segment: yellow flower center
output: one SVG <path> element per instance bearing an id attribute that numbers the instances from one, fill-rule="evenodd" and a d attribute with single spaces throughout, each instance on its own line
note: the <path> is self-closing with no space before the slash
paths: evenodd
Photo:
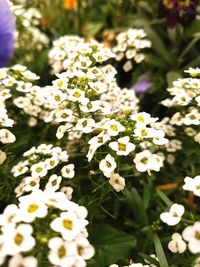
<path id="1" fill-rule="evenodd" d="M 118 131 L 118 129 L 117 125 L 113 124 L 109 126 L 111 127 L 110 128 L 114 131 Z"/>
<path id="2" fill-rule="evenodd" d="M 44 169 L 42 167 L 38 167 L 34 170 L 38 173 L 39 173 Z"/>
<path id="3" fill-rule="evenodd" d="M 121 143 L 118 143 L 118 149 L 121 151 L 126 151 L 126 145 Z"/>
<path id="4" fill-rule="evenodd" d="M 58 250 L 58 257 L 62 259 L 63 258 L 66 256 L 66 250 L 64 246 L 60 246 Z"/>
<path id="5" fill-rule="evenodd" d="M 17 233 L 14 238 L 14 241 L 16 245 L 20 246 L 22 243 L 24 239 L 23 235 L 22 235 L 19 233 Z"/>
<path id="6" fill-rule="evenodd" d="M 28 210 L 26 210 L 30 213 L 32 213 L 36 211 L 37 209 L 38 211 L 39 206 L 36 204 L 32 204 L 28 206 Z"/>
<path id="7" fill-rule="evenodd" d="M 64 229 L 65 228 L 68 230 L 72 230 L 73 228 L 73 222 L 72 221 L 68 219 L 64 219 L 63 222 Z"/>
<path id="8" fill-rule="evenodd" d="M 146 158 L 145 156 L 141 161 L 141 163 L 146 164 L 147 164 L 148 160 L 147 156 Z"/>

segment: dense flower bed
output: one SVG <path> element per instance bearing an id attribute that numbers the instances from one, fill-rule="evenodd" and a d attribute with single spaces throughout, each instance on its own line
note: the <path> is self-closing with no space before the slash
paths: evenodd
<path id="1" fill-rule="evenodd" d="M 0 221 L 0 265 L 11 267 L 86 267 L 200 267 L 200 221 L 198 199 L 200 195 L 200 107 L 199 8 L 197 1 L 133 1 L 79 1 L 75 0 L 55 1 L 29 1 L 11 0 L 9 4 L 17 26 L 13 27 L 13 18 L 10 12 L 12 26 L 8 33 L 12 35 L 15 48 L 12 61 L 6 66 L 4 57 L 0 71 L 0 197 L 1 202 Z M 11 57 L 11 50 L 5 61 Z"/>

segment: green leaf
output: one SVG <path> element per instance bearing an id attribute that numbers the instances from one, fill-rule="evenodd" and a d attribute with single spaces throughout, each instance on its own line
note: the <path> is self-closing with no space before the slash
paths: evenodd
<path id="1" fill-rule="evenodd" d="M 169 71 L 166 76 L 166 79 L 169 87 L 171 87 L 173 82 L 174 81 L 178 79 L 179 77 L 180 79 L 180 73 L 175 71 Z"/>
<path id="2" fill-rule="evenodd" d="M 200 35 L 198 36 L 197 36 L 191 40 L 187 46 L 186 47 L 181 54 L 179 58 L 179 61 L 181 61 L 181 60 L 194 46 L 199 40 L 200 39 Z"/>
<path id="3" fill-rule="evenodd" d="M 150 196 L 151 198 L 150 193 L 150 185 L 146 183 L 145 182 L 144 187 L 143 200 L 145 209 L 148 208 L 150 201 Z"/>
<path id="4" fill-rule="evenodd" d="M 144 204 L 141 197 L 140 196 L 138 192 L 135 188 L 132 188 L 131 191 L 130 191 L 126 189 L 125 192 L 126 200 L 129 205 L 130 209 L 132 209 L 133 213 L 135 217 L 135 220 L 141 224 L 139 225 L 148 225 L 148 218 L 145 209 Z"/>
<path id="5" fill-rule="evenodd" d="M 195 20 L 185 31 L 184 37 L 190 37 L 196 34 L 197 33 L 199 33 L 200 25 L 200 20 Z"/>
<path id="6" fill-rule="evenodd" d="M 157 234 L 154 234 L 153 238 L 154 240 L 154 244 L 156 252 L 156 256 L 157 255 L 160 266 L 161 267 L 169 267 L 169 266 L 166 259 L 161 243 L 159 237 L 158 238 Z"/>
<path id="7" fill-rule="evenodd" d="M 166 48 L 162 40 L 159 36 L 153 29 L 149 27 L 145 27 L 145 31 L 147 32 L 147 35 L 150 39 L 152 43 L 152 49 L 154 49 L 156 53 L 160 55 L 166 62 L 170 64 L 170 59 L 169 52 Z"/>
<path id="8" fill-rule="evenodd" d="M 92 266 L 95 267 L 106 267 L 120 259 L 124 258 L 128 256 L 132 248 L 136 245 L 136 241 L 134 237 L 122 231 L 120 231 L 109 225 L 105 224 L 96 224 L 91 227 L 91 228 L 90 236 L 91 242 L 94 246 L 96 250 L 95 257 L 93 258 L 95 262 L 96 263 Z"/>
<path id="9" fill-rule="evenodd" d="M 198 67 L 200 64 L 200 56 L 196 57 L 198 58 L 194 58 L 194 60 L 190 61 L 185 67 L 184 65 L 184 69 L 182 70 L 184 70 L 190 67 Z"/>
<path id="10" fill-rule="evenodd" d="M 171 206 L 173 204 L 169 198 L 161 191 L 158 189 L 156 189 L 158 195 L 163 201 L 167 206 Z"/>

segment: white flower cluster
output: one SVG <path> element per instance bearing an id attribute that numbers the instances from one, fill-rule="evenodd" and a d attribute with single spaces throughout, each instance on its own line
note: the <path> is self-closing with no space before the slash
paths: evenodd
<path id="1" fill-rule="evenodd" d="M 178 233 L 174 233 L 172 236 L 172 240 L 168 243 L 168 247 L 171 252 L 176 253 L 182 254 L 188 248 L 192 254 L 200 253 L 200 222 L 198 221 L 191 225 L 188 226 L 183 230 L 182 235 Z M 171 207 L 170 206 L 169 212 L 164 212 L 160 215 L 160 219 L 165 223 L 170 226 L 174 226 L 178 224 L 181 220 L 185 210 L 184 206 L 179 204 L 174 203 Z M 192 178 L 186 177 L 185 181 L 186 183 L 183 188 L 186 190 L 195 191 L 193 184 L 189 185 L 190 181 L 190 179 L 193 180 Z M 199 178 L 198 175 L 196 178 L 200 179 Z"/>
<path id="2" fill-rule="evenodd" d="M 26 8 L 25 6 L 17 4 L 16 5 L 14 1 L 10 0 L 11 9 L 16 18 L 16 25 L 17 25 L 15 33 L 15 48 L 21 50 L 29 52 L 24 54 L 23 62 L 29 62 L 33 60 L 34 58 L 33 52 L 31 54 L 30 51 L 38 52 L 49 46 L 49 39 L 46 34 L 43 33 L 38 27 L 42 18 L 42 16 L 39 10 L 33 7 Z M 21 63 L 22 61 L 22 55 L 21 57 Z"/>
<path id="3" fill-rule="evenodd" d="M 78 70 L 69 70 L 60 74 L 56 74 L 58 79 L 54 80 L 52 87 L 48 87 L 49 96 L 47 98 L 51 100 L 52 110 L 49 114 L 48 118 L 45 119 L 46 123 L 52 121 L 63 125 L 58 127 L 57 136 L 60 140 L 67 130 L 71 128 L 71 133 L 75 132 L 71 137 L 72 140 L 77 133 L 81 136 L 82 133 L 88 133 L 93 131 L 93 126 L 95 122 L 92 118 L 93 117 L 109 115 L 119 111 L 119 107 L 117 110 L 113 110 L 113 105 L 107 101 L 101 100 L 100 98 L 102 94 L 106 94 L 112 84 L 116 71 L 111 65 L 107 65 L 101 68 L 93 67 L 84 71 Z"/>
<path id="4" fill-rule="evenodd" d="M 5 144 L 11 143 L 15 142 L 16 138 L 15 137 L 11 132 L 11 131 L 6 128 L 8 127 L 12 127 L 14 123 L 14 120 L 9 118 L 8 110 L 7 110 L 6 106 L 6 102 L 11 96 L 11 94 L 10 89 L 3 85 L 2 81 L 5 79 L 6 79 L 7 74 L 5 70 L 6 69 L 0 69 L 0 143 Z M 5 161 L 6 157 L 6 153 L 1 150 L 0 151 L 0 164 L 1 164 Z"/>
<path id="5" fill-rule="evenodd" d="M 118 167 L 123 156 L 128 156 L 127 161 L 131 160 L 130 164 L 134 163 L 136 170 L 140 172 L 144 172 L 159 171 L 163 164 L 164 159 L 162 155 L 153 153 L 149 150 L 146 149 L 141 152 L 138 151 L 139 146 L 136 145 L 145 140 L 153 142 L 156 145 L 161 145 L 166 143 L 167 141 L 164 136 L 164 132 L 161 130 L 157 130 L 147 125 L 155 122 L 158 118 L 153 118 L 147 113 L 141 112 L 119 120 L 112 118 L 105 118 L 98 122 L 94 126 L 95 130 L 98 134 L 93 137 L 89 140 L 89 149 L 87 155 L 88 161 L 91 161 L 95 154 L 102 146 L 107 147 L 106 152 L 104 148 L 104 153 L 108 153 L 104 159 L 100 159 L 99 168 L 105 176 L 109 178 L 109 182 L 117 192 L 124 189 L 125 183 L 125 179 L 115 172 Z"/>
<path id="6" fill-rule="evenodd" d="M 122 266 L 125 267 L 156 267 L 156 265 L 151 263 L 147 260 L 146 259 L 144 260 L 146 264 L 147 263 L 149 264 L 147 265 L 148 264 L 143 265 L 142 263 L 130 263 L 130 265 Z M 150 257 L 158 262 L 159 262 L 158 259 L 155 254 L 151 254 Z M 117 264 L 112 264 L 108 267 L 119 267 L 119 265 Z M 133 262 L 133 260 L 130 260 L 130 262 Z"/>
<path id="7" fill-rule="evenodd" d="M 29 150 L 24 153 L 23 155 L 26 159 L 20 162 L 12 168 L 12 172 L 14 177 L 20 176 L 22 180 L 15 190 L 18 197 L 27 192 L 38 190 L 40 188 L 45 186 L 45 189 L 56 191 L 60 188 L 63 178 L 67 178 L 70 179 L 74 177 L 75 173 L 74 168 L 74 164 L 68 164 L 63 166 L 63 163 L 66 164 L 69 157 L 67 151 L 62 151 L 61 147 L 54 147 L 51 145 L 42 144 L 37 147 L 33 147 Z M 62 172 L 60 176 L 56 174 L 52 174 L 52 169 L 60 167 L 58 166 L 62 165 L 60 172 Z M 64 186 L 61 190 L 68 190 Z M 46 180 L 49 180 L 45 184 Z"/>
<path id="8" fill-rule="evenodd" d="M 84 134 L 93 134 L 93 136 L 89 141 L 89 150 L 87 155 L 88 161 L 91 161 L 97 149 L 104 145 L 108 145 L 109 150 L 108 153 L 114 155 L 111 161 L 115 163 L 115 157 L 122 156 L 127 156 L 135 150 L 136 144 L 145 141 L 152 141 L 154 145 L 162 145 L 168 142 L 163 131 L 147 126 L 157 121 L 157 118 L 153 118 L 148 114 L 144 112 L 138 114 L 134 109 L 135 105 L 135 101 L 134 97 L 131 99 L 127 90 L 122 91 L 123 98 L 127 103 L 127 108 L 125 103 L 120 102 L 118 107 L 112 104 L 105 95 L 114 90 L 109 87 L 116 88 L 112 85 L 116 82 L 114 78 L 116 71 L 110 64 L 102 67 L 91 66 L 81 69 L 81 64 L 76 68 L 70 68 L 65 72 L 55 75 L 59 78 L 54 80 L 52 87 L 48 87 L 49 95 L 48 99 L 52 102 L 53 110 L 49 112 L 49 116 L 44 120 L 47 122 L 53 122 L 61 125 L 58 127 L 56 136 L 60 140 L 67 131 L 68 135 L 68 139 L 73 140 L 80 137 Z M 142 152 L 135 155 L 135 151 L 132 155 L 137 171 L 143 172 L 153 170 L 158 172 L 163 165 L 163 156 L 153 153 L 148 150 Z M 125 182 L 124 178 L 114 171 L 112 164 L 105 159 L 106 163 L 101 165 L 101 170 L 105 176 L 109 178 L 109 182 L 117 192 L 124 188 Z M 102 167 L 107 164 L 111 165 L 110 169 Z M 132 99 L 134 104 L 130 104 Z M 79 64 L 79 60 L 75 63 Z"/>
<path id="9" fill-rule="evenodd" d="M 13 89 L 15 88 L 17 92 L 21 93 L 28 92 L 32 86 L 32 82 L 38 78 L 35 74 L 27 70 L 27 68 L 23 66 L 19 65 L 14 65 L 13 67 L 9 68 L 1 68 L 0 71 L 0 143 L 6 144 L 15 142 L 16 138 L 13 133 L 9 132 L 11 131 L 6 128 L 8 127 L 12 127 L 14 124 L 14 120 L 9 118 L 9 114 L 10 110 L 8 112 L 7 108 L 8 100 L 8 98 L 10 102 L 10 99 L 13 95 Z M 1 164 L 5 161 L 6 157 L 6 153 L 0 150 L 0 164 Z"/>
<path id="10" fill-rule="evenodd" d="M 175 113 L 172 117 L 170 121 L 171 125 L 184 126 L 185 128 L 186 135 L 193 136 L 196 142 L 200 143 L 200 134 L 199 130 L 200 120 L 200 73 L 199 68 L 194 69 L 190 68 L 191 69 L 184 71 L 189 73 L 191 77 L 187 78 L 183 78 L 173 82 L 173 87 L 168 89 L 168 91 L 173 98 L 162 101 L 162 104 L 168 107 L 179 107 L 180 111 Z"/>
<path id="11" fill-rule="evenodd" d="M 173 164 L 175 160 L 175 155 L 173 154 L 177 152 L 177 151 L 182 149 L 182 142 L 174 137 L 176 137 L 176 128 L 172 125 L 170 123 L 170 118 L 166 117 L 159 121 L 158 123 L 158 121 L 152 124 L 154 128 L 158 130 L 162 130 L 165 132 L 166 136 L 168 139 L 169 140 L 168 143 L 164 144 L 163 147 L 165 153 L 167 153 L 166 158 L 166 159 L 169 164 Z M 151 143 L 146 143 L 141 145 L 146 145 L 146 147 L 150 147 L 151 145 Z"/>
<path id="12" fill-rule="evenodd" d="M 13 67 L 7 68 L 2 68 L 0 72 L 0 85 L 2 89 L 0 89 L 5 99 L 12 97 L 13 99 L 13 104 L 17 107 L 21 109 L 27 114 L 31 116 L 30 119 L 33 117 L 40 117 L 42 118 L 45 116 L 43 107 L 46 100 L 45 95 L 45 91 L 38 86 L 34 86 L 34 82 L 40 78 L 34 73 L 28 70 L 27 67 L 20 65 L 14 65 Z M 36 121 L 31 123 L 36 125 L 37 120 L 34 118 Z"/>
<path id="13" fill-rule="evenodd" d="M 126 61 L 123 66 L 124 71 L 126 72 L 130 71 L 133 67 L 133 62 L 135 63 L 139 63 L 143 61 L 145 59 L 145 55 L 141 52 L 142 49 L 151 47 L 151 42 L 147 39 L 146 38 L 146 34 L 144 30 L 142 29 L 133 29 L 131 28 L 126 31 L 119 33 L 116 38 L 117 44 L 113 48 L 113 52 L 116 53 L 116 60 L 118 61 L 122 61 L 120 60 L 125 59 Z"/>
<path id="14" fill-rule="evenodd" d="M 115 81 L 112 82 L 108 88 L 108 91 L 100 96 L 100 98 L 101 100 L 109 102 L 112 106 L 114 111 L 115 110 L 119 109 L 121 111 L 127 110 L 128 111 L 132 113 L 134 113 L 138 111 L 138 103 L 139 101 L 135 94 L 135 92 L 126 88 L 121 89 L 117 84 Z M 119 117 L 123 114 L 117 113 L 117 117 Z"/>
<path id="15" fill-rule="evenodd" d="M 176 253 L 183 253 L 187 248 L 188 246 L 189 251 L 194 254 L 199 253 L 200 253 L 200 222 L 198 221 L 192 225 L 185 228 L 182 233 L 182 237 L 179 233 L 174 233 L 172 236 L 172 240 L 169 242 L 168 247 L 171 252 Z"/>
<path id="16" fill-rule="evenodd" d="M 52 73 L 57 73 L 62 71 L 65 69 L 70 69 L 85 70 L 88 68 L 94 67 L 97 63 L 100 64 L 115 56 L 111 51 L 111 50 L 95 40 L 91 40 L 87 41 L 85 39 L 78 36 L 63 36 L 53 42 L 53 47 L 49 53 L 49 61 L 52 68 Z"/>
<path id="17" fill-rule="evenodd" d="M 11 204 L 6 207 L 2 215 L 0 215 L 0 227 L 1 231 L 0 238 L 0 244 L 1 248 L 0 255 L 0 266 L 4 263 L 7 257 L 9 257 L 8 267 L 20 266 L 27 267 L 37 267 L 37 259 L 31 255 L 34 248 L 44 246 L 47 248 L 47 255 L 42 256 L 47 256 L 50 266 L 69 267 L 86 267 L 86 260 L 90 259 L 94 254 L 94 249 L 87 239 L 88 235 L 86 228 L 88 221 L 86 220 L 87 212 L 86 208 L 75 203 L 69 200 L 65 194 L 61 192 L 55 192 L 50 190 L 40 191 L 42 190 L 37 190 L 28 195 L 19 198 L 19 205 Z M 37 222 L 38 218 L 40 222 L 38 226 Z"/>

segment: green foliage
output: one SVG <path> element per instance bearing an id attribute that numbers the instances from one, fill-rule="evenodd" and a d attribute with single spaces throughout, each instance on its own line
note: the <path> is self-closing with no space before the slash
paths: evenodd
<path id="1" fill-rule="evenodd" d="M 94 262 L 91 266 L 98 267 L 107 266 L 119 260 L 127 257 L 130 255 L 130 251 L 134 248 L 136 244 L 136 240 L 133 236 L 122 231 L 120 231 L 116 229 L 110 225 L 106 224 L 94 224 L 91 228 L 90 236 L 93 243 L 96 249 L 96 254 L 94 258 L 93 257 Z"/>

